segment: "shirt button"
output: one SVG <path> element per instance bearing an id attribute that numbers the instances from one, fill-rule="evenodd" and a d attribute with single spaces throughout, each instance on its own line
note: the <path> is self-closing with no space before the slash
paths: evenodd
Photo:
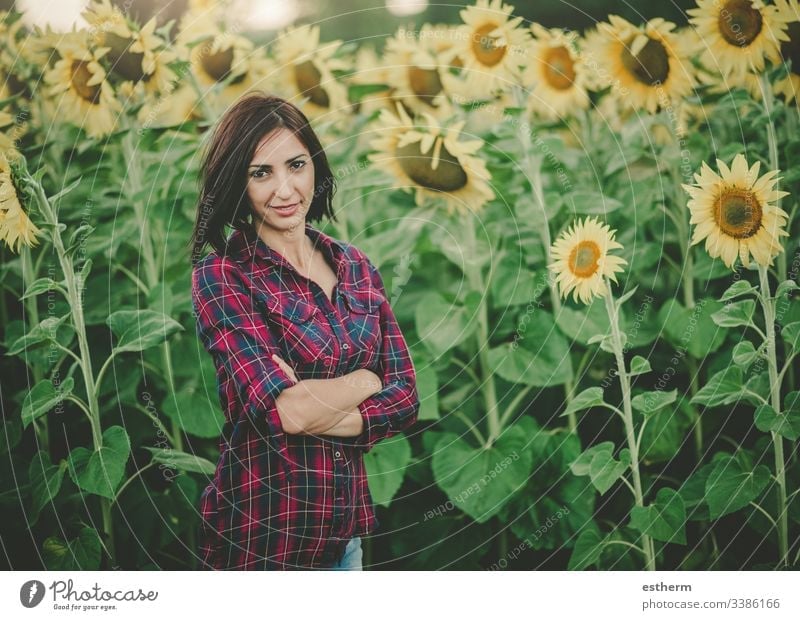
<path id="1" fill-rule="evenodd" d="M 346 343 L 342 345 L 343 350 L 348 350 L 349 348 L 349 344 Z"/>
<path id="2" fill-rule="evenodd" d="M 340 451 L 336 451 L 335 453 L 335 457 L 337 457 L 337 458 L 341 456 L 341 455 Z"/>

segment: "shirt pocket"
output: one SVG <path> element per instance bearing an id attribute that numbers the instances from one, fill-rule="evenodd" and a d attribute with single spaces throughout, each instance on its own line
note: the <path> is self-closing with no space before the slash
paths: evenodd
<path id="1" fill-rule="evenodd" d="M 291 365 L 313 365 L 322 357 L 328 338 L 324 332 L 324 327 L 321 321 L 321 314 L 317 306 L 300 298 L 287 299 L 283 304 L 273 303 L 270 308 L 271 321 L 276 327 L 275 335 L 284 358 Z"/>
<path id="2" fill-rule="evenodd" d="M 375 363 L 381 348 L 381 334 L 380 319 L 381 305 L 386 302 L 386 298 L 375 289 L 366 289 L 364 290 L 343 290 L 343 296 L 349 312 L 345 320 L 349 339 L 353 344 L 355 350 L 351 351 L 351 358 L 356 356 L 352 367 L 363 368 L 371 368 Z"/>

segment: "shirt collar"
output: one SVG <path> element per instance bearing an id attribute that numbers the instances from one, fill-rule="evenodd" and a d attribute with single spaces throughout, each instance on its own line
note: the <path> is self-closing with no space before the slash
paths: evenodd
<path id="1" fill-rule="evenodd" d="M 228 240 L 227 255 L 242 263 L 252 263 L 255 259 L 263 260 L 267 262 L 286 269 L 294 270 L 290 263 L 278 252 L 266 244 L 255 232 L 252 226 L 247 225 L 243 228 L 234 230 Z M 347 244 L 332 237 L 317 229 L 306 222 L 305 231 L 314 244 L 318 248 L 337 265 L 337 277 L 341 283 L 347 279 L 342 276 L 347 274 L 346 268 L 351 261 L 346 250 Z"/>

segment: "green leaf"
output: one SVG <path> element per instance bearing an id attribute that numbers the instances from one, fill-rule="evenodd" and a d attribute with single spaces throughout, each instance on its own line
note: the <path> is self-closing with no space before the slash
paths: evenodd
<path id="1" fill-rule="evenodd" d="M 688 351 L 689 355 L 696 359 L 701 360 L 718 349 L 724 342 L 727 332 L 716 325 L 710 315 L 722 308 L 722 304 L 712 299 L 700 299 L 692 310 L 685 309 L 677 300 L 669 300 L 659 309 L 658 320 L 663 326 L 668 340 L 675 346 Z"/>
<path id="2" fill-rule="evenodd" d="M 440 418 L 438 401 L 439 395 L 438 376 L 432 364 L 415 364 L 417 369 L 416 374 L 416 382 L 420 406 L 418 414 L 419 421 L 432 420 L 437 420 Z"/>
<path id="3" fill-rule="evenodd" d="M 177 321 L 161 313 L 148 309 L 143 310 L 122 310 L 115 312 L 107 317 L 106 322 L 118 338 L 114 352 L 140 351 L 160 344 L 171 335 L 184 329 Z"/>
<path id="4" fill-rule="evenodd" d="M 745 470 L 739 460 L 728 456 L 720 459 L 706 481 L 706 499 L 712 520 L 741 509 L 757 498 L 770 481 L 770 470 L 764 465 L 759 465 L 753 470 Z"/>
<path id="5" fill-rule="evenodd" d="M 616 307 L 618 309 L 629 299 L 631 298 L 638 288 L 638 285 L 636 285 L 623 295 L 615 301 Z"/>
<path id="6" fill-rule="evenodd" d="M 789 409 L 779 414 L 769 405 L 763 404 L 755 410 L 754 421 L 757 428 L 763 432 L 774 432 L 791 441 L 794 441 L 800 438 L 800 409 Z M 794 394 L 795 401 L 800 392 L 793 392 L 787 396 L 787 400 Z"/>
<path id="7" fill-rule="evenodd" d="M 605 441 L 587 449 L 578 456 L 570 465 L 570 469 L 575 476 L 585 476 L 590 474 L 590 465 L 595 455 L 601 453 L 606 453 L 610 456 L 613 454 L 615 447 L 612 441 Z"/>
<path id="8" fill-rule="evenodd" d="M 584 451 L 570 466 L 572 472 L 578 476 L 589 475 L 591 482 L 601 495 L 605 494 L 626 471 L 629 461 L 629 452 L 620 453 L 622 460 L 618 461 L 613 458 L 614 443 L 610 442 L 603 442 Z"/>
<path id="9" fill-rule="evenodd" d="M 67 320 L 70 315 L 65 315 L 59 318 L 55 317 L 49 317 L 43 320 L 26 334 L 15 340 L 7 352 L 6 355 L 16 355 L 37 345 L 46 342 L 52 342 L 56 341 L 58 329 Z"/>
<path id="10" fill-rule="evenodd" d="M 752 319 L 754 314 L 756 301 L 752 299 L 748 299 L 728 304 L 720 310 L 711 315 L 712 319 L 718 326 L 728 328 L 752 325 Z"/>
<path id="11" fill-rule="evenodd" d="M 596 564 L 605 546 L 605 542 L 596 529 L 583 530 L 575 543 L 574 549 L 568 564 L 568 570 L 583 570 Z"/>
<path id="12" fill-rule="evenodd" d="M 741 399 L 743 394 L 742 389 L 743 379 L 742 370 L 737 366 L 729 366 L 716 374 L 703 386 L 691 400 L 691 404 L 702 404 L 710 407 L 733 403 Z"/>
<path id="13" fill-rule="evenodd" d="M 684 501 L 685 507 L 688 513 L 688 519 L 694 521 L 707 521 L 710 519 L 706 502 L 706 483 L 709 476 L 715 467 L 715 463 L 709 463 L 693 471 L 689 478 L 679 487 L 679 492 Z"/>
<path id="14" fill-rule="evenodd" d="M 92 452 L 82 447 L 74 448 L 69 456 L 68 461 L 70 477 L 81 489 L 110 499 L 114 499 L 117 488 L 125 473 L 125 467 L 130 451 L 130 441 L 124 428 L 117 426 L 112 426 L 103 433 L 103 444 L 102 449 Z"/>
<path id="15" fill-rule="evenodd" d="M 555 326 L 552 315 L 544 311 L 538 311 L 534 320 L 530 321 L 523 336 L 518 342 L 510 343 L 489 350 L 489 363 L 504 380 L 514 383 L 543 387 L 564 384 L 572 378 L 572 368 L 568 341 Z"/>
<path id="16" fill-rule="evenodd" d="M 411 460 L 411 446 L 405 435 L 399 434 L 377 444 L 363 456 L 368 475 L 368 486 L 374 502 L 383 506 L 388 507 L 401 486 L 405 475 L 406 469 Z"/>
<path id="17" fill-rule="evenodd" d="M 182 386 L 174 395 L 167 394 L 166 399 L 162 405 L 163 412 L 186 432 L 197 437 L 214 438 L 219 436 L 225 423 L 225 419 L 220 409 L 219 402 L 216 395 L 211 394 L 203 387 L 199 387 L 196 382 L 190 381 Z"/>
<path id="18" fill-rule="evenodd" d="M 590 387 L 577 395 L 570 401 L 565 410 L 560 417 L 563 417 L 575 412 L 591 408 L 596 406 L 600 406 L 604 404 L 603 395 L 603 389 L 599 387 Z"/>
<path id="19" fill-rule="evenodd" d="M 96 570 L 100 569 L 101 551 L 101 543 L 97 532 L 93 529 L 84 526 L 76 538 L 67 543 L 56 537 L 48 537 L 43 544 L 43 559 L 48 570 L 66 571 L 79 570 Z"/>
<path id="20" fill-rule="evenodd" d="M 591 338 L 596 335 L 610 333 L 610 325 L 604 300 L 598 297 L 589 306 L 578 309 L 574 309 L 566 305 L 562 305 L 555 319 L 559 329 L 570 339 L 587 346 Z M 621 330 L 623 328 L 622 313 L 620 313 Z"/>
<path id="21" fill-rule="evenodd" d="M 800 322 L 792 322 L 782 327 L 781 331 L 781 335 L 784 340 L 793 351 L 798 351 L 800 348 Z"/>
<path id="22" fill-rule="evenodd" d="M 166 449 L 147 446 L 142 447 L 151 452 L 153 461 L 157 463 L 167 465 L 173 468 L 184 471 L 209 475 L 213 475 L 216 470 L 216 465 L 210 461 L 197 455 L 187 453 L 173 449 Z"/>
<path id="23" fill-rule="evenodd" d="M 66 461 L 61 461 L 59 465 L 53 465 L 47 452 L 39 451 L 33 458 L 29 466 L 29 475 L 31 494 L 31 513 L 28 520 L 32 523 L 37 519 L 41 509 L 54 500 L 60 489 L 67 466 Z"/>
<path id="24" fill-rule="evenodd" d="M 352 103 L 356 103 L 366 96 L 376 93 L 386 91 L 389 87 L 384 84 L 348 84 L 348 100 Z"/>
<path id="25" fill-rule="evenodd" d="M 51 278 L 46 277 L 35 280 L 25 291 L 24 295 L 19 300 L 23 300 L 51 290 L 56 290 L 66 297 L 67 293 L 62 284 L 57 282 Z"/>
<path id="26" fill-rule="evenodd" d="M 643 392 L 632 398 L 631 403 L 633 408 L 641 412 L 646 416 L 666 406 L 675 402 L 677 398 L 677 388 L 667 392 L 659 390 Z"/>
<path id="27" fill-rule="evenodd" d="M 599 343 L 600 349 L 608 353 L 614 354 L 615 353 L 612 336 L 609 334 L 605 335 L 599 334 L 588 339 L 588 344 L 594 344 Z M 624 341 L 625 337 L 625 334 L 621 334 Z"/>
<path id="28" fill-rule="evenodd" d="M 618 480 L 623 476 L 628 467 L 626 463 L 614 459 L 609 453 L 602 452 L 594 455 L 590 464 L 590 479 L 592 483 L 601 495 L 604 495 L 614 484 Z"/>
<path id="29" fill-rule="evenodd" d="M 728 301 L 740 296 L 757 293 L 758 289 L 747 281 L 745 280 L 737 280 L 724 292 L 720 299 L 722 302 Z"/>
<path id="30" fill-rule="evenodd" d="M 649 360 L 641 356 L 635 355 L 631 361 L 630 365 L 629 376 L 634 376 L 647 373 L 652 371 L 652 369 Z"/>
<path id="31" fill-rule="evenodd" d="M 21 417 L 23 424 L 23 428 L 27 428 L 35 419 L 45 414 L 58 404 L 61 403 L 66 396 L 70 395 L 74 386 L 74 379 L 68 376 L 58 387 L 54 386 L 50 379 L 45 379 L 39 382 L 26 396 L 23 405 Z"/>
<path id="32" fill-rule="evenodd" d="M 748 340 L 744 340 L 739 342 L 735 345 L 732 353 L 732 357 L 735 364 L 745 370 L 759 357 L 759 353 L 756 350 L 752 342 Z"/>
<path id="33" fill-rule="evenodd" d="M 498 512 L 526 483 L 531 473 L 533 462 L 529 447 L 530 438 L 519 424 L 508 427 L 489 449 L 484 447 L 474 448 L 454 433 L 443 433 L 436 444 L 432 459 L 432 468 L 436 482 L 454 504 L 479 523 L 484 523 Z"/>
<path id="34" fill-rule="evenodd" d="M 605 215 L 622 207 L 622 202 L 604 195 L 600 192 L 580 190 L 572 192 L 564 197 L 564 204 L 572 214 L 592 214 Z"/>
<path id="35" fill-rule="evenodd" d="M 645 507 L 634 506 L 631 511 L 630 526 L 658 541 L 669 543 L 686 544 L 685 528 L 686 518 L 686 509 L 682 498 L 675 490 L 668 488 L 662 488 L 658 492 L 653 503 Z"/>
<path id="36" fill-rule="evenodd" d="M 425 345 L 435 357 L 439 357 L 462 342 L 473 334 L 477 324 L 475 316 L 470 314 L 466 308 L 460 304 L 448 302 L 441 294 L 434 292 L 429 292 L 422 297 L 416 307 L 415 318 L 417 332 Z"/>
<path id="37" fill-rule="evenodd" d="M 653 410 L 647 414 L 647 423 L 641 436 L 641 442 L 639 456 L 642 461 L 650 463 L 669 461 L 675 458 L 685 441 L 685 433 L 691 422 L 685 411 L 689 403 L 685 400 L 678 406 L 672 406 Z"/>
<path id="38" fill-rule="evenodd" d="M 800 289 L 797 282 L 790 279 L 783 282 L 779 285 L 776 291 L 776 298 L 780 298 L 785 295 L 793 291 Z"/>

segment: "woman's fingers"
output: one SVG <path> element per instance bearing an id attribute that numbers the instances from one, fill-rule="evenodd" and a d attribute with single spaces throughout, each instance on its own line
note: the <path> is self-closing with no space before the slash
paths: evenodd
<path id="1" fill-rule="evenodd" d="M 292 367 L 288 365 L 285 361 L 276 354 L 272 354 L 272 358 L 287 375 L 296 383 L 299 381 Z"/>

